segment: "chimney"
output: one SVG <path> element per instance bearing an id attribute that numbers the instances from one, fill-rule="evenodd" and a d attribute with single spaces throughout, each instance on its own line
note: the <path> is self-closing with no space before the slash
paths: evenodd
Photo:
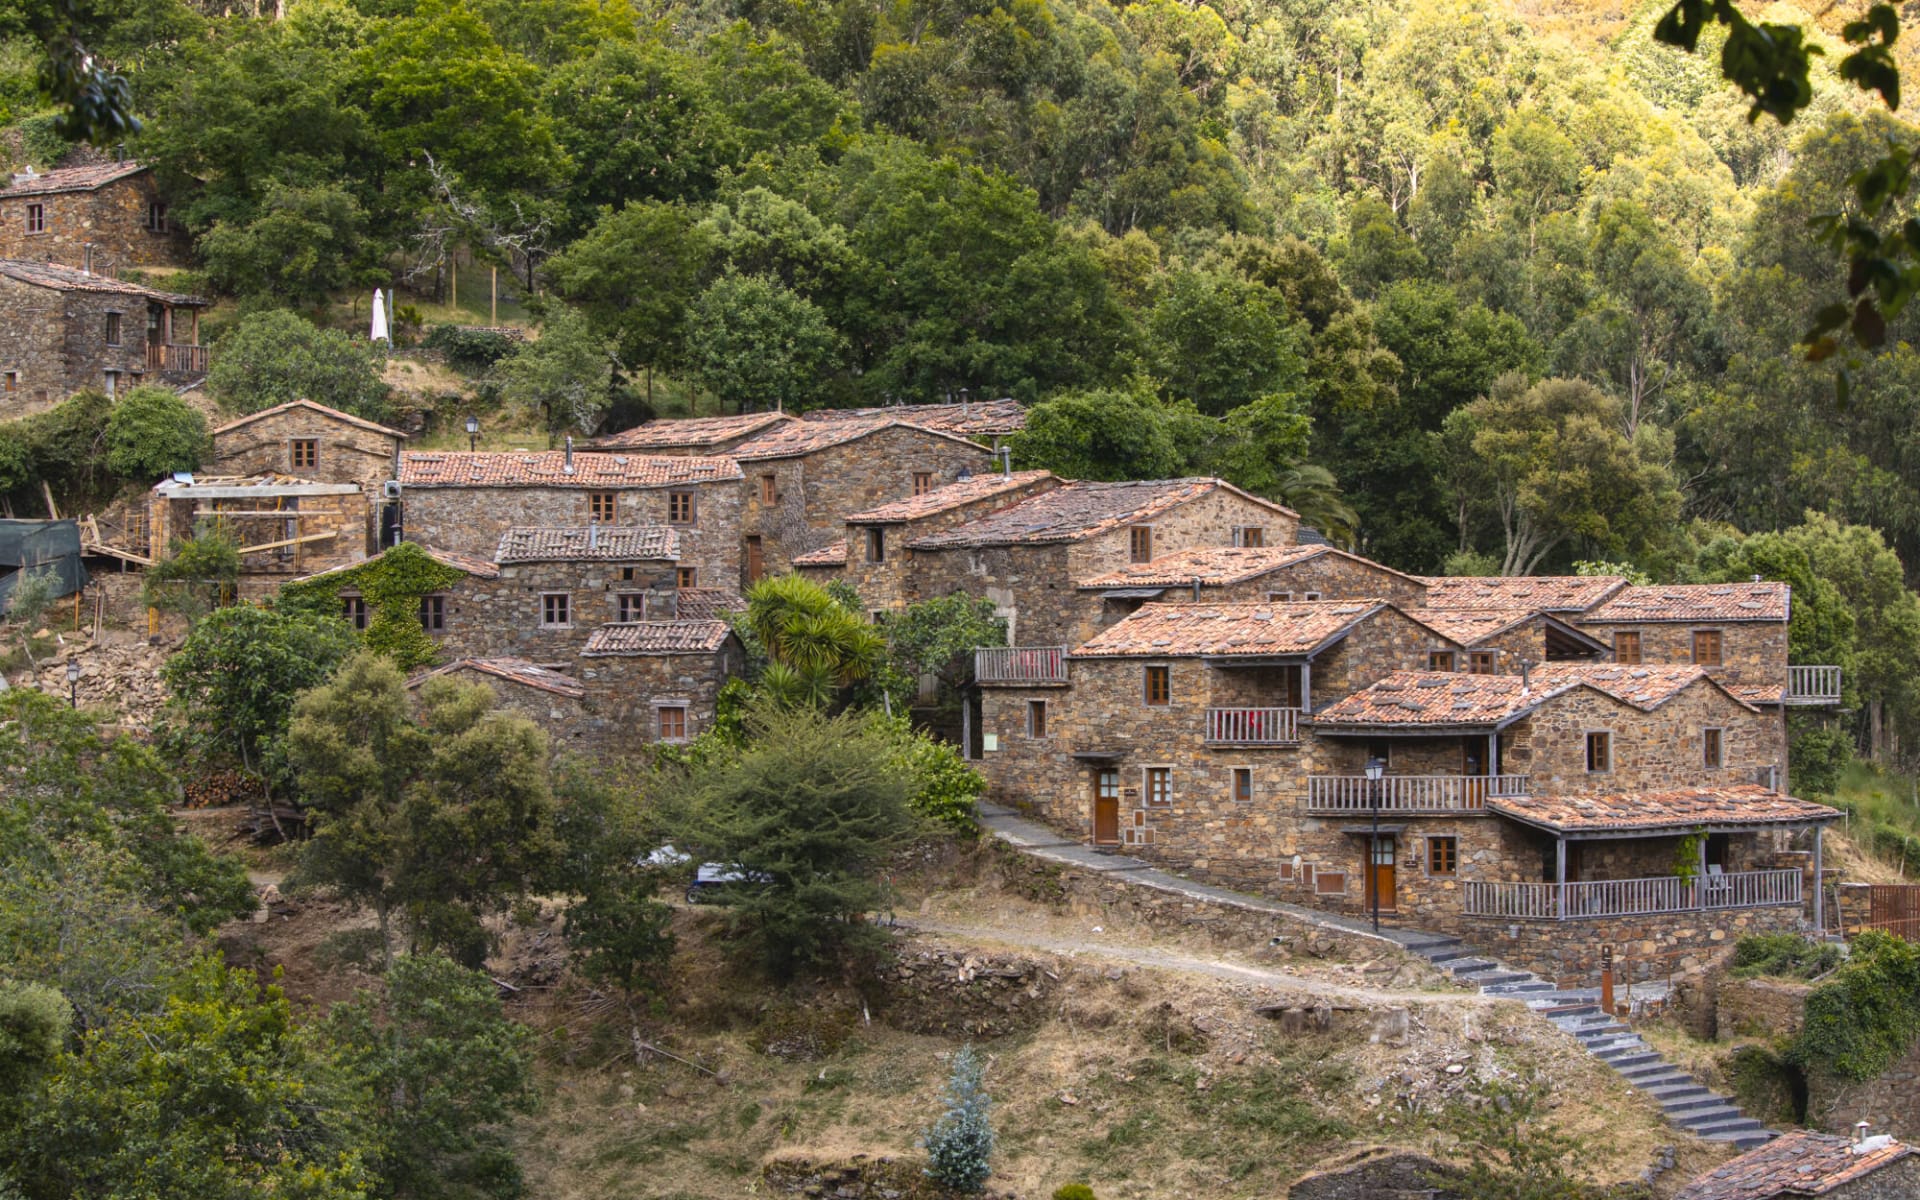
<path id="1" fill-rule="evenodd" d="M 1751 577 L 1751 582 L 1755 584 L 1762 582 L 1762 577 L 1760 573 L 1754 573 Z"/>
<path id="2" fill-rule="evenodd" d="M 590 521 L 588 528 L 588 550 L 596 550 L 598 545 L 598 531 L 596 522 Z"/>
<path id="3" fill-rule="evenodd" d="M 1194 602 L 1200 602 L 1202 595 L 1202 578 L 1196 574 L 1192 581 L 1192 594 Z"/>
<path id="4" fill-rule="evenodd" d="M 1520 663 L 1522 678 L 1522 695 L 1530 695 L 1530 669 L 1533 664 L 1531 660 L 1522 658 Z"/>
<path id="5" fill-rule="evenodd" d="M 1003 477 L 1011 478 L 1011 446 L 1001 446 L 997 452 L 1001 460 Z"/>
<path id="6" fill-rule="evenodd" d="M 563 472 L 567 474 L 574 473 L 573 458 L 573 439 L 570 435 L 565 438 L 565 446 Z"/>

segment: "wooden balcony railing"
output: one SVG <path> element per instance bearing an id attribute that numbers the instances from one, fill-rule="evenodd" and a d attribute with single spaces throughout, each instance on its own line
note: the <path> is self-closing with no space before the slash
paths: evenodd
<path id="1" fill-rule="evenodd" d="M 1313 775 L 1308 778 L 1307 811 L 1320 813 L 1351 814 L 1372 812 L 1374 787 L 1378 788 L 1381 813 L 1406 814 L 1482 811 L 1490 798 L 1526 796 L 1530 787 L 1528 775 L 1463 776 L 1456 775 L 1388 776 L 1374 783 L 1362 775 Z"/>
<path id="2" fill-rule="evenodd" d="M 147 365 L 149 370 L 158 373 L 180 375 L 205 375 L 208 368 L 208 351 L 206 347 L 197 345 L 149 343 L 147 347 Z"/>
<path id="3" fill-rule="evenodd" d="M 1837 705 L 1841 699 L 1841 668 L 1837 666 L 1819 665 L 1789 666 L 1786 702 L 1790 704 L 1813 705 Z"/>
<path id="4" fill-rule="evenodd" d="M 980 684 L 1051 684 L 1067 682 L 1064 645 L 1047 647 L 1017 647 L 977 648 L 975 652 L 975 679 Z"/>
<path id="5" fill-rule="evenodd" d="M 1465 912 L 1467 916 L 1530 920 L 1570 920 L 1772 906 L 1799 906 L 1802 902 L 1803 873 L 1792 869 L 1739 872 L 1706 876 L 1689 882 L 1673 876 L 1560 884 L 1467 881 L 1464 890 Z"/>
<path id="6" fill-rule="evenodd" d="M 1298 742 L 1298 719 L 1302 711 L 1297 708 L 1209 708 L 1206 712 L 1206 743 L 1218 745 L 1278 745 Z"/>

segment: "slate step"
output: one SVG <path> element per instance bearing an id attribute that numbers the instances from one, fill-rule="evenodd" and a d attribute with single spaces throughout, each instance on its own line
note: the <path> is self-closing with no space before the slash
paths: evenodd
<path id="1" fill-rule="evenodd" d="M 1471 957 L 1450 962 L 1447 969 L 1457 978 L 1463 978 L 1477 973 L 1498 971 L 1502 969 L 1498 963 L 1487 959 Z"/>
<path id="2" fill-rule="evenodd" d="M 1644 1051 L 1629 1051 L 1617 1057 L 1602 1056 L 1603 1060 L 1617 1071 L 1625 1066 L 1640 1065 L 1653 1065 L 1665 1062 L 1656 1052 L 1649 1049 Z"/>
<path id="3" fill-rule="evenodd" d="M 1656 1063 L 1636 1065 L 1619 1069 L 1619 1073 L 1633 1086 L 1641 1089 L 1678 1083 L 1698 1082 L 1663 1059 Z"/>
<path id="4" fill-rule="evenodd" d="M 1654 1085 L 1641 1088 L 1642 1092 L 1658 1103 L 1663 1103 L 1669 1099 L 1694 1095 L 1703 1086 L 1695 1082 L 1688 1082 L 1680 1084 Z"/>
<path id="5" fill-rule="evenodd" d="M 1690 1109 L 1676 1110 L 1663 1110 L 1669 1120 L 1685 1128 L 1694 1129 L 1723 1125 L 1729 1122 L 1743 1122 L 1748 1120 L 1742 1112 L 1723 1100 L 1714 1103 Z"/>
<path id="6" fill-rule="evenodd" d="M 1490 984 L 1483 985 L 1483 993 L 1491 995 L 1516 996 L 1535 996 L 1543 994 L 1551 994 L 1554 990 L 1553 985 L 1544 981 L 1535 979 L 1522 982 Z"/>
<path id="7" fill-rule="evenodd" d="M 1609 1019 L 1608 1023 L 1600 1025 L 1587 1025 L 1573 1031 L 1575 1037 L 1585 1043 L 1591 1043 L 1596 1040 L 1631 1033 L 1630 1029 L 1624 1025 Z"/>
<path id="8" fill-rule="evenodd" d="M 1471 981 L 1485 989 L 1492 985 L 1537 982 L 1536 977 L 1526 973 L 1499 970 L 1474 973 Z"/>
<path id="9" fill-rule="evenodd" d="M 1760 1122 L 1740 1115 L 1697 1123 L 1683 1119 L 1678 1122 L 1682 1127 L 1704 1139 L 1718 1141 L 1728 1140 L 1733 1137 L 1751 1134 L 1765 1134 L 1769 1132 Z"/>

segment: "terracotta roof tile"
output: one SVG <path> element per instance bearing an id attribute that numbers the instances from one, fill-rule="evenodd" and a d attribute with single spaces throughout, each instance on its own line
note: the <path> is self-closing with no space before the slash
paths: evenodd
<path id="1" fill-rule="evenodd" d="M 1337 555 L 1416 584 L 1419 579 L 1326 545 L 1253 548 L 1237 547 L 1207 547 L 1190 549 L 1164 555 L 1142 564 L 1132 564 L 1104 575 L 1077 583 L 1082 590 L 1104 590 L 1127 587 L 1189 585 L 1198 577 L 1203 586 L 1224 586 L 1256 578 L 1264 574 L 1329 554 Z"/>
<path id="2" fill-rule="evenodd" d="M 1728 691 L 1737 697 L 1753 705 L 1779 705 L 1785 702 L 1786 688 L 1784 684 L 1764 685 L 1729 681 L 1725 683 Z"/>
<path id="3" fill-rule="evenodd" d="M 650 450 L 679 447 L 708 447 L 756 433 L 796 419 L 786 414 L 775 412 L 716 417 L 650 420 L 632 429 L 596 439 L 591 444 L 599 450 Z"/>
<path id="4" fill-rule="evenodd" d="M 1507 631 L 1537 617 L 1545 617 L 1543 610 L 1527 608 L 1451 609 L 1420 608 L 1408 610 L 1408 615 L 1447 637 L 1465 646 L 1471 646 L 1480 641 Z"/>
<path id="5" fill-rule="evenodd" d="M 1426 606 L 1433 609 L 1488 608 L 1530 608 L 1556 612 L 1585 611 L 1627 586 L 1627 580 L 1617 576 L 1556 576 L 1462 577 L 1425 577 L 1428 588 Z"/>
<path id="6" fill-rule="evenodd" d="M 505 486 L 647 488 L 740 480 L 743 476 L 732 458 L 696 456 L 654 456 L 575 452 L 572 473 L 566 472 L 564 451 L 513 453 L 489 452 L 474 453 L 413 451 L 401 454 L 399 476 L 403 487 L 494 487 Z"/>
<path id="7" fill-rule="evenodd" d="M 996 472 L 978 474 L 968 479 L 946 484 L 919 495 L 895 501 L 845 518 L 847 524 L 883 524 L 906 523 L 1001 495 L 1022 492 L 1054 478 L 1049 471 L 1035 470 L 1004 475 Z"/>
<path id="8" fill-rule="evenodd" d="M 1281 514 L 1298 519 L 1290 509 L 1256 498 L 1219 479 L 1201 477 L 1154 481 L 1102 482 L 1077 481 L 1027 499 L 1008 508 L 945 531 L 909 541 L 911 550 L 1022 544 L 1032 545 L 1078 541 L 1130 524 L 1143 522 L 1215 490 L 1227 490 Z"/>
<path id="9" fill-rule="evenodd" d="M 499 574 L 498 566 L 493 562 L 454 552 L 419 544 L 419 548 L 436 562 L 479 578 L 497 578 Z"/>
<path id="10" fill-rule="evenodd" d="M 1789 616 L 1790 587 L 1786 583 L 1765 581 L 1758 583 L 1745 583 L 1628 587 L 1584 615 L 1584 621 L 1597 622 L 1699 621 L 1734 622 L 1754 621 L 1785 622 Z"/>
<path id="11" fill-rule="evenodd" d="M 1849 1139 L 1805 1130 L 1789 1132 L 1700 1176 L 1676 1194 L 1675 1200 L 1779 1200 L 1783 1197 L 1813 1197 L 1826 1195 L 1841 1185 L 1862 1178 L 1913 1155 L 1913 1148 L 1894 1139 L 1868 1139 L 1869 1148 L 1857 1154 Z"/>
<path id="12" fill-rule="evenodd" d="M 1555 689 L 1584 683 L 1623 702 L 1648 710 L 1658 707 L 1688 687 L 1703 680 L 1718 686 L 1704 667 L 1692 664 L 1656 664 L 1626 665 L 1607 663 L 1547 663 L 1532 668 L 1531 677 L 1536 688 Z"/>
<path id="13" fill-rule="evenodd" d="M 106 184 L 144 172 L 150 168 L 137 161 L 104 163 L 52 170 L 44 173 L 16 176 L 10 184 L 0 190 L 0 199 L 94 190 Z"/>
<path id="14" fill-rule="evenodd" d="M 987 448 L 957 435 L 877 413 L 863 417 L 828 421 L 797 421 L 774 427 L 729 451 L 732 457 L 741 461 L 762 461 L 801 456 L 861 439 L 889 428 L 897 427 L 911 429 L 945 440 L 977 447 L 985 455 Z"/>
<path id="15" fill-rule="evenodd" d="M 961 403 L 888 406 L 880 408 L 848 409 L 818 409 L 803 414 L 803 419 L 810 421 L 838 421 L 880 415 L 908 421 L 922 427 L 967 437 L 1017 433 L 1026 427 L 1026 411 L 1019 401 L 1009 398 Z"/>
<path id="16" fill-rule="evenodd" d="M 402 440 L 407 437 L 405 433 L 306 399 L 297 399 L 249 414 L 219 426 L 211 431 L 212 436 L 219 436 L 260 420 L 297 409 L 301 409 L 369 431 Z"/>
<path id="17" fill-rule="evenodd" d="M 677 593 L 677 619 L 684 621 L 709 621 L 722 619 L 723 614 L 740 613 L 746 611 L 746 602 L 740 595 L 723 588 L 681 588 Z"/>
<path id="18" fill-rule="evenodd" d="M 1159 657 L 1309 656 L 1387 605 L 1377 599 L 1267 604 L 1147 604 L 1071 651 L 1070 658 Z"/>
<path id="19" fill-rule="evenodd" d="M 1442 672 L 1399 671 L 1314 713 L 1312 720 L 1315 725 L 1337 726 L 1348 725 L 1417 728 L 1424 727 L 1499 725 L 1532 710 L 1551 694 L 1536 686 L 1528 687 L 1518 675 L 1480 675 Z"/>
<path id="20" fill-rule="evenodd" d="M 823 568 L 844 567 L 849 559 L 849 542 L 845 539 L 840 539 L 822 547 L 791 558 L 792 565 L 797 568 Z"/>
<path id="21" fill-rule="evenodd" d="M 407 682 L 408 688 L 417 688 L 429 680 L 468 670 L 575 700 L 581 699 L 585 695 L 583 686 L 571 677 L 523 659 L 508 657 L 459 659 L 438 668 L 413 675 Z"/>
<path id="22" fill-rule="evenodd" d="M 673 560 L 679 557 L 678 535 L 671 527 L 651 526 L 512 527 L 503 534 L 495 556 L 497 562 L 660 560 Z"/>
<path id="23" fill-rule="evenodd" d="M 63 291 L 76 291 L 126 295 L 182 307 L 206 307 L 210 301 L 190 295 L 165 292 L 136 283 L 49 263 L 0 258 L 0 275 L 23 283 Z"/>
<path id="24" fill-rule="evenodd" d="M 1528 824 L 1560 832 L 1685 828 L 1718 824 L 1779 824 L 1829 820 L 1841 816 L 1838 810 L 1779 793 L 1756 783 L 1719 787 L 1699 787 L 1594 795 L 1520 797 L 1489 800 L 1489 805 L 1500 814 Z"/>
<path id="25" fill-rule="evenodd" d="M 581 652 L 583 656 L 660 655 L 717 652 L 731 634 L 731 628 L 723 621 L 677 620 L 610 623 L 599 626 L 590 635 Z"/>

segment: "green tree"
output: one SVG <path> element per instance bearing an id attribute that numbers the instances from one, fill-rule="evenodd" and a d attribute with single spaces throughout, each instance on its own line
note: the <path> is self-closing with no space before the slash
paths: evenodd
<path id="1" fill-rule="evenodd" d="M 595 431 L 611 399 L 612 366 L 604 340 L 594 332 L 587 318 L 574 308 L 560 307 L 544 320 L 540 337 L 523 345 L 495 365 L 489 377 L 504 400 L 539 414 L 551 444 L 562 435 L 575 431 L 585 434 Z"/>
<path id="2" fill-rule="evenodd" d="M 1182 440 L 1175 429 L 1175 414 L 1148 392 L 1138 389 L 1063 393 L 1029 409 L 1026 427 L 1011 440 L 1015 461 L 1022 467 L 1047 469 L 1069 479 L 1111 480 L 1169 478 L 1181 475 L 1187 464 Z"/>
<path id="3" fill-rule="evenodd" d="M 656 892 L 676 865 L 651 857 L 662 840 L 655 821 L 647 819 L 635 798 L 589 772 L 582 763 L 568 762 L 555 773 L 556 831 L 561 850 L 553 885 L 577 897 L 567 908 L 565 933 L 570 956 L 583 977 L 633 995 L 656 988 L 676 944 L 671 927 L 673 910 L 656 898 Z"/>
<path id="4" fill-rule="evenodd" d="M 821 310 L 777 281 L 764 277 L 727 274 L 714 281 L 697 299 L 687 321 L 687 360 L 691 378 L 737 411 L 802 407 L 820 394 L 822 378 L 832 371 L 837 339 Z"/>
<path id="5" fill-rule="evenodd" d="M 890 616 L 883 626 L 890 664 L 906 683 L 928 674 L 938 681 L 942 701 L 950 703 L 953 697 L 973 683 L 974 649 L 1006 645 L 1007 627 L 1005 619 L 997 615 L 995 603 L 957 591 L 945 596 L 919 601 Z"/>
<path id="6" fill-rule="evenodd" d="M 198 247 L 212 285 L 229 293 L 309 306 L 323 302 L 329 294 L 380 278 L 369 271 L 365 244 L 366 216 L 357 198 L 343 186 L 323 183 L 308 186 L 272 185 L 248 221 L 218 219 L 198 238 Z"/>
<path id="7" fill-rule="evenodd" d="M 386 417 L 388 388 L 381 380 L 371 352 L 338 331 L 318 328 L 294 313 L 269 309 L 246 316 L 218 345 L 209 368 L 207 387 L 223 405 L 234 412 L 253 412 L 298 399 L 306 399 L 374 420 Z"/>
<path id="8" fill-rule="evenodd" d="M 211 447 L 204 418 L 170 389 L 157 386 L 139 386 L 119 396 L 108 419 L 106 431 L 106 458 L 108 467 L 121 478 L 144 483 L 176 472 L 196 470 Z"/>
<path id="9" fill-rule="evenodd" d="M 584 312 L 596 334 L 611 341 L 623 367 L 653 371 L 677 365 L 683 352 L 686 317 L 701 289 L 701 274 L 710 253 L 706 235 L 698 229 L 694 214 L 683 206 L 639 201 L 602 214 L 589 232 L 546 263 L 558 294 Z"/>
<path id="10" fill-rule="evenodd" d="M 930 1161 L 925 1173 L 943 1187 L 962 1193 L 981 1192 L 991 1172 L 990 1160 L 995 1140 L 990 1121 L 990 1100 L 983 1087 L 984 1066 L 970 1043 L 955 1054 L 951 1074 L 943 1097 L 944 1113 L 922 1136 Z"/>
<path id="11" fill-rule="evenodd" d="M 216 521 L 200 525 L 189 539 L 174 541 L 159 560 L 147 569 L 142 586 L 142 601 L 147 606 L 182 615 L 192 624 L 234 599 L 240 567 L 238 544 L 224 523 Z"/>
<path id="12" fill-rule="evenodd" d="M 1222 416 L 1262 396 L 1297 388 L 1303 369 L 1280 297 L 1236 278 L 1185 271 L 1174 276 L 1148 319 L 1156 373 L 1169 396 L 1190 401 L 1204 414 Z"/>

